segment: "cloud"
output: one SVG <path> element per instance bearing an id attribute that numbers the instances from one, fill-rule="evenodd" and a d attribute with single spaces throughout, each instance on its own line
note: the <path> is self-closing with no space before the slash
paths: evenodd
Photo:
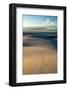
<path id="1" fill-rule="evenodd" d="M 56 21 L 53 21 L 48 18 L 45 20 L 41 21 L 34 23 L 36 22 L 29 22 L 31 21 L 27 22 L 29 21 L 24 21 L 23 23 L 23 27 L 46 27 L 55 26 L 55 28 L 57 24 Z"/>
<path id="2" fill-rule="evenodd" d="M 56 21 L 51 21 L 48 17 L 45 22 L 45 26 L 56 26 Z"/>

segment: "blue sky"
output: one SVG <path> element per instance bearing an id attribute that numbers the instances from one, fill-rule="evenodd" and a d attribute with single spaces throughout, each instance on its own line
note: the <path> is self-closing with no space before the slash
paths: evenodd
<path id="1" fill-rule="evenodd" d="M 57 16 L 47 16 L 33 15 L 23 15 L 23 19 L 22 17 L 23 21 L 23 27 L 44 27 L 53 26 L 57 27 Z"/>

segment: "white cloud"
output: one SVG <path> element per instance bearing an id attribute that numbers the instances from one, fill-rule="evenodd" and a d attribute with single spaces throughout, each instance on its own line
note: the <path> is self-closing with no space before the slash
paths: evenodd
<path id="1" fill-rule="evenodd" d="M 29 22 L 29 23 L 25 21 L 23 22 L 23 26 L 26 27 L 47 27 L 52 26 L 56 26 L 56 22 L 55 21 L 51 21 L 48 17 L 46 20 L 42 22 L 41 20 L 37 25 L 37 23 L 33 23 Z"/>
<path id="2" fill-rule="evenodd" d="M 50 19 L 48 18 L 45 23 L 45 26 L 56 26 L 56 22 L 54 21 L 50 21 Z"/>

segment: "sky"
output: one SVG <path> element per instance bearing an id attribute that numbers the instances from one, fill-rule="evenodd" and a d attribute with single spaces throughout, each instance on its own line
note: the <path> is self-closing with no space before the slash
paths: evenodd
<path id="1" fill-rule="evenodd" d="M 57 16 L 48 16 L 34 15 L 23 15 L 23 27 L 26 27 L 24 28 L 29 27 L 44 27 L 53 26 L 57 27 Z"/>

